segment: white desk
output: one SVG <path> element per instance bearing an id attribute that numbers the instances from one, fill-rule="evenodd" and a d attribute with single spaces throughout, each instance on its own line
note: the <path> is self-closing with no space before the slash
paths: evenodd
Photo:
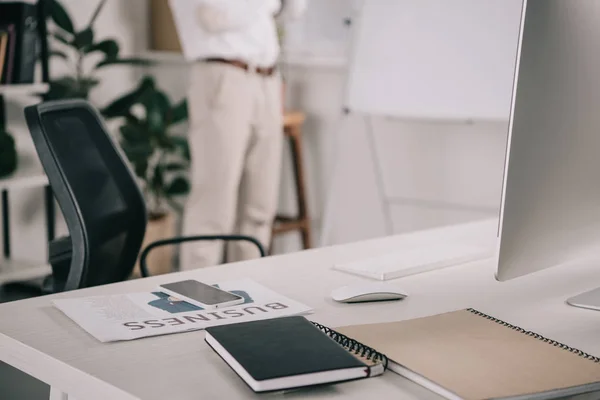
<path id="1" fill-rule="evenodd" d="M 493 261 L 479 262 L 395 280 L 410 296 L 406 301 L 383 304 L 346 305 L 334 303 L 328 296 L 333 288 L 363 279 L 331 270 L 333 262 L 344 262 L 397 250 L 418 243 L 469 239 L 488 243 L 495 240 L 496 222 L 491 221 L 369 241 L 181 273 L 180 277 L 214 281 L 248 277 L 314 308 L 313 320 L 334 327 L 348 324 L 378 322 L 412 318 L 471 306 L 600 357 L 600 313 L 567 306 L 564 301 L 569 296 L 600 285 L 600 269 L 593 264 L 554 268 L 535 275 L 504 283 L 495 282 Z M 55 395 L 62 391 L 79 400 L 164 399 L 233 399 L 278 396 L 274 394 L 255 395 L 204 342 L 202 331 L 107 344 L 99 343 L 50 305 L 50 297 L 0 305 L 0 360 L 9 364 L 51 385 Z M 387 372 L 381 377 L 289 393 L 285 397 L 335 398 L 360 399 L 370 398 L 409 399 L 438 399 L 435 395 L 391 372 Z M 175 278 L 161 276 L 62 294 L 53 297 L 71 297 L 150 290 L 160 282 Z"/>

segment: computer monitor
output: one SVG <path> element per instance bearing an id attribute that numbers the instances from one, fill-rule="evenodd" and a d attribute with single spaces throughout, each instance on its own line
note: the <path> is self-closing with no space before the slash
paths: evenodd
<path id="1" fill-rule="evenodd" d="M 524 0 L 508 139 L 499 228 L 499 242 L 496 279 L 503 281 L 548 268 L 571 262 L 596 251 L 600 252 L 600 1 L 594 0 Z M 600 289 L 567 300 L 569 304 L 587 308 L 600 309 Z"/>

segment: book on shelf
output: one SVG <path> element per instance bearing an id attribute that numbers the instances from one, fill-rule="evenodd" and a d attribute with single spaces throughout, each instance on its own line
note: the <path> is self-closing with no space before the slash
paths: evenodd
<path id="1" fill-rule="evenodd" d="M 14 58 L 16 43 L 15 44 L 16 38 L 14 24 L 8 24 L 4 26 L 0 26 L 0 31 L 6 39 L 6 45 L 3 59 L 2 68 L 3 73 L 0 76 L 0 84 L 9 84 L 12 80 L 13 68 L 14 62 Z"/>
<path id="2" fill-rule="evenodd" d="M 36 63 L 39 57 L 39 37 L 37 11 L 37 5 L 19 1 L 10 1 L 8 2 L 0 2 L 0 34 L 7 34 L 7 45 L 3 59 L 0 60 L 0 70 L 2 70 L 0 77 L 0 84 L 34 84 Z"/>
<path id="3" fill-rule="evenodd" d="M 9 35 L 7 31 L 4 31 L 0 29 L 0 82 L 3 75 L 4 63 L 4 62 L 6 55 L 8 45 Z"/>

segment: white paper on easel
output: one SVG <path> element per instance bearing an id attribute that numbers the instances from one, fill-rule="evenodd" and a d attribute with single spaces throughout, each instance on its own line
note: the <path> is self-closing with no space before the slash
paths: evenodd
<path id="1" fill-rule="evenodd" d="M 197 18 L 196 10 L 200 3 L 198 0 L 169 0 L 169 4 L 183 54 L 185 59 L 191 61 L 198 59 L 201 51 L 199 38 L 201 37 L 204 31 Z"/>
<path id="2" fill-rule="evenodd" d="M 508 120 L 512 93 L 522 7 L 522 0 L 365 0 L 356 22 L 352 25 L 354 31 L 346 94 L 345 105 L 351 111 L 365 114 L 403 118 L 449 120 Z"/>

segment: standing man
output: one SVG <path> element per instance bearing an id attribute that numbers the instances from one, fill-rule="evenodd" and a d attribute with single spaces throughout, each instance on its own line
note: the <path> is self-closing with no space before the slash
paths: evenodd
<path id="1" fill-rule="evenodd" d="M 215 234 L 241 234 L 255 237 L 266 247 L 270 244 L 272 224 L 277 210 L 283 139 L 282 128 L 282 100 L 281 77 L 276 65 L 280 51 L 275 18 L 287 19 L 300 17 L 306 6 L 306 0 L 186 0 L 195 9 L 189 9 L 201 31 L 200 37 L 194 37 L 195 53 L 201 54 L 191 68 L 188 102 L 190 127 L 189 136 L 192 161 L 191 188 L 184 215 L 183 230 L 185 235 Z M 223 253 L 223 244 L 219 242 L 184 243 L 181 248 L 181 269 L 190 269 L 214 265 L 220 263 Z M 259 257 L 257 249 L 250 243 L 238 242 L 230 244 L 227 250 L 228 261 L 236 261 Z"/>

